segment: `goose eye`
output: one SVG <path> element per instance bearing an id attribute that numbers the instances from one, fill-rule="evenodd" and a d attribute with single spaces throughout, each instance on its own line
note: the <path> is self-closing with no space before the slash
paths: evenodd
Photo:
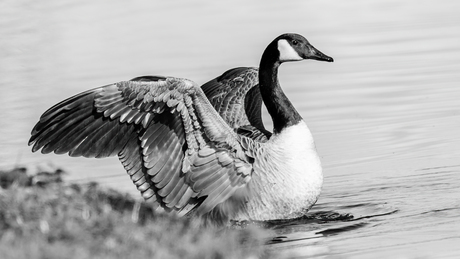
<path id="1" fill-rule="evenodd" d="M 297 45 L 298 43 L 298 41 L 297 40 L 293 40 L 292 43 L 293 45 Z"/>

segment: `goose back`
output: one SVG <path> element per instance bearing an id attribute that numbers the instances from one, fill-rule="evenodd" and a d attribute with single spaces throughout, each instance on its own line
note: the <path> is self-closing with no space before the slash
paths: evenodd
<path id="1" fill-rule="evenodd" d="M 270 138 L 271 133 L 265 129 L 262 119 L 261 108 L 262 110 L 262 100 L 258 80 L 258 69 L 250 67 L 239 67 L 227 71 L 220 76 L 208 82 L 201 86 L 209 101 L 223 119 L 232 128 L 239 134 L 252 138 L 254 140 L 265 142 Z"/>

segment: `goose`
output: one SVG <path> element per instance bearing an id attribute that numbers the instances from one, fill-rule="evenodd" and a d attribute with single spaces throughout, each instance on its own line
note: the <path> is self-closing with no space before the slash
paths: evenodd
<path id="1" fill-rule="evenodd" d="M 284 62 L 298 61 L 308 59 L 333 62 L 332 58 L 313 47 L 302 35 L 287 32 L 275 38 L 266 48 L 262 56 L 259 68 L 243 67 L 231 69 L 200 87 L 188 79 L 160 76 L 144 76 L 92 89 L 73 96 L 53 106 L 42 115 L 32 131 L 29 144 L 34 152 L 65 154 L 75 157 L 103 158 L 117 155 L 122 164 L 144 199 L 162 210 L 182 216 L 198 217 L 208 222 L 225 224 L 232 220 L 254 220 L 261 221 L 302 217 L 315 203 L 321 191 L 323 180 L 321 164 L 311 132 L 301 116 L 283 92 L 278 81 L 278 68 Z M 262 102 L 273 120 L 273 133 L 265 129 L 261 115 Z"/>

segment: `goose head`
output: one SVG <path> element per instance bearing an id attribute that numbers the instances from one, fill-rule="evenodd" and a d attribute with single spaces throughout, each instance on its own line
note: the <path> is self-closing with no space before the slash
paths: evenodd
<path id="1" fill-rule="evenodd" d="M 280 63 L 292 61 L 298 61 L 308 59 L 312 59 L 322 61 L 333 62 L 333 58 L 326 55 L 314 47 L 302 36 L 298 34 L 291 33 L 287 33 L 279 36 L 270 44 L 273 51 L 278 53 L 278 62 Z"/>

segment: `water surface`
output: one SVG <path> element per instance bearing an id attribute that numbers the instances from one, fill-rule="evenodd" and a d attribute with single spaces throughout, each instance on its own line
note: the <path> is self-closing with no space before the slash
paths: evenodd
<path id="1" fill-rule="evenodd" d="M 86 1 L 56 1 L 38 2 L 24 1 L 4 1 L 0 6 L 0 100 L 3 110 L 0 116 L 0 168 L 22 165 L 32 168 L 54 166 L 67 169 L 67 180 L 83 182 L 96 180 L 113 187 L 134 193 L 135 189 L 116 158 L 99 160 L 50 155 L 32 154 L 27 144 L 31 129 L 43 112 L 52 105 L 70 96 L 91 88 L 147 74 L 171 75 L 188 78 L 200 84 L 219 75 L 227 69 L 239 66 L 257 66 L 262 52 L 268 42 L 283 32 L 297 32 L 306 36 L 314 46 L 335 59 L 334 63 L 310 61 L 286 64 L 280 68 L 281 84 L 312 130 L 324 166 L 325 182 L 322 195 L 310 215 L 319 215 L 320 220 L 307 219 L 274 226 L 278 235 L 268 246 L 282 249 L 294 256 L 324 256 L 332 258 L 419 257 L 434 258 L 459 256 L 460 230 L 460 45 L 460 3 L 453 1 L 327 1 L 218 1 L 179 1 L 160 3 L 145 1 L 127 4 L 123 1 L 98 2 Z M 321 220 L 323 213 L 352 216 L 329 221 Z"/>

